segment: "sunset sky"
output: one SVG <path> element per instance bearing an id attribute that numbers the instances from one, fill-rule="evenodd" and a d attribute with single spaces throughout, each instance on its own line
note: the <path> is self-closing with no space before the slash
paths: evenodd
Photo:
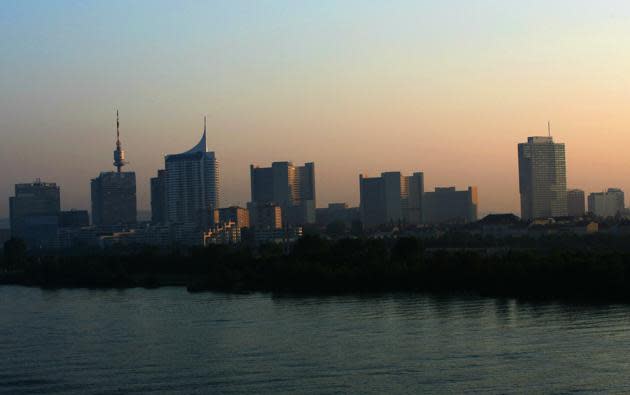
<path id="1" fill-rule="evenodd" d="M 249 163 L 267 166 L 273 161 L 315 162 L 318 207 L 335 201 L 358 205 L 358 174 L 374 175 L 384 171 L 424 171 L 427 191 L 436 186 L 479 187 L 480 212 L 518 212 L 517 144 L 532 135 L 544 135 L 550 119 L 555 140 L 566 144 L 568 185 L 591 192 L 614 186 L 630 191 L 630 1 L 463 1 L 174 1 L 5 1 L 0 2 L 0 217 L 8 217 L 8 200 L 14 184 L 40 178 L 62 186 L 62 208 L 90 208 L 89 181 L 101 171 L 112 170 L 116 109 L 120 110 L 122 139 L 130 169 L 137 173 L 139 208 L 149 208 L 149 178 L 164 166 L 164 155 L 183 151 L 194 145 L 201 135 L 204 115 L 208 116 L 209 143 L 221 163 L 221 205 L 244 204 L 249 198 Z"/>

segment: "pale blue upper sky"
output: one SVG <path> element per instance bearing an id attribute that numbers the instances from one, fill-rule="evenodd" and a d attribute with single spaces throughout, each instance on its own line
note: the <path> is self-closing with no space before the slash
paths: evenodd
<path id="1" fill-rule="evenodd" d="M 248 164 L 265 165 L 274 160 L 316 161 L 319 206 L 332 201 L 358 202 L 358 173 L 425 170 L 428 189 L 436 185 L 479 186 L 482 211 L 518 211 L 516 144 L 530 135 L 544 133 L 547 119 L 553 120 L 556 139 L 566 142 L 570 185 L 591 191 L 613 186 L 630 188 L 627 171 L 630 162 L 623 148 L 629 145 L 630 31 L 630 1 L 213 1 L 5 1 L 0 2 L 0 217 L 7 215 L 7 199 L 15 183 L 40 178 L 61 184 L 63 207 L 89 207 L 89 178 L 111 168 L 115 109 L 120 108 L 124 148 L 130 161 L 129 169 L 137 171 L 139 205 L 148 208 L 148 180 L 163 163 L 163 155 L 187 149 L 198 140 L 203 115 L 208 114 L 210 141 L 222 165 L 222 203 L 244 203 L 249 197 Z"/>

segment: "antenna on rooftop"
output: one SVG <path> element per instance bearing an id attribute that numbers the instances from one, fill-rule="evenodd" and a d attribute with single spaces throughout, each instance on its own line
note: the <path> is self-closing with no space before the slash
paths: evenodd
<path id="1" fill-rule="evenodd" d="M 118 109 L 116 112 L 116 148 L 114 152 L 114 160 L 113 165 L 117 168 L 117 172 L 120 173 L 122 167 L 128 163 L 125 159 L 125 152 L 122 148 L 120 140 L 119 121 Z"/>
<path id="2" fill-rule="evenodd" d="M 548 121 L 548 136 L 551 137 L 550 121 Z"/>

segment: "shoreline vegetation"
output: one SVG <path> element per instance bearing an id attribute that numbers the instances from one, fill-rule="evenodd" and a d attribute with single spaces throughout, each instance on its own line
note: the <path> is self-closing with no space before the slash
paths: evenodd
<path id="1" fill-rule="evenodd" d="M 77 250 L 52 254 L 27 255 L 23 244 L 18 240 L 11 240 L 5 244 L 0 264 L 0 283 L 48 288 L 114 288 L 184 286 L 190 291 L 255 292 L 326 294 L 394 292 L 415 292 L 445 294 L 468 294 L 492 297 L 510 297 L 526 299 L 566 299 L 619 301 L 630 302 L 630 237 L 621 235 L 558 236 L 536 239 L 525 237 L 503 240 L 459 234 L 450 234 L 438 239 L 428 240 L 408 237 L 385 239 L 343 239 L 334 241 L 315 236 L 305 236 L 297 241 L 287 253 L 281 245 L 270 244 L 254 249 L 244 246 L 213 245 L 205 248 L 161 250 L 144 247 L 123 246 L 108 250 Z"/>

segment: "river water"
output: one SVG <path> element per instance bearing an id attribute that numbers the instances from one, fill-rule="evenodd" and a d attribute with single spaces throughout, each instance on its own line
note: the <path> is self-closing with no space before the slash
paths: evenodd
<path id="1" fill-rule="evenodd" d="M 413 294 L 399 294 L 323 297 L 285 296 L 254 294 L 187 293 L 183 288 L 108 290 L 42 290 L 35 288 L 0 286 L 0 393 L 14 394 L 31 393 L 87 394 L 152 393 L 477 393 L 604 391 L 630 393 L 630 306 L 621 305 L 575 305 L 556 303 L 527 303 L 487 298 L 441 297 Z"/>

